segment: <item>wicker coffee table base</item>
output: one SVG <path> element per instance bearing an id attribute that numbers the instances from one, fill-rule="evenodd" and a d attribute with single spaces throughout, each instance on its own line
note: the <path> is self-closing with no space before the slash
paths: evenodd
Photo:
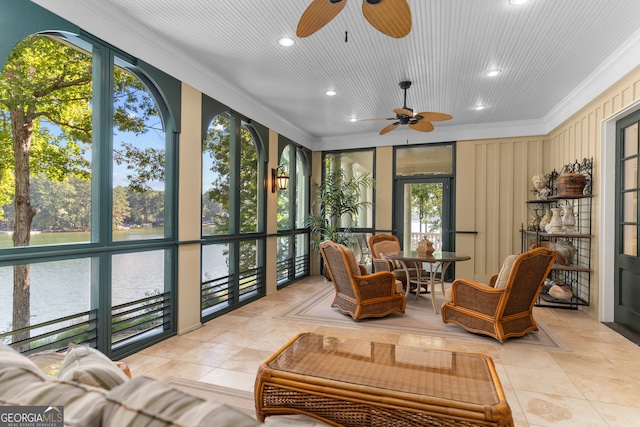
<path id="1" fill-rule="evenodd" d="M 371 401 L 372 396 L 359 396 L 367 400 L 358 399 L 357 395 L 350 397 L 334 397 L 320 392 L 314 393 L 306 389 L 302 390 L 286 387 L 264 384 L 261 393 L 261 399 L 255 402 L 262 402 L 257 409 L 258 419 L 263 423 L 267 415 L 303 414 L 308 415 L 334 426 L 356 427 L 409 426 L 439 426 L 444 427 L 499 426 L 504 424 L 484 421 L 477 418 L 478 413 L 472 413 L 435 406 L 430 411 L 425 407 L 419 409 L 394 405 L 393 402 L 384 403 Z"/>

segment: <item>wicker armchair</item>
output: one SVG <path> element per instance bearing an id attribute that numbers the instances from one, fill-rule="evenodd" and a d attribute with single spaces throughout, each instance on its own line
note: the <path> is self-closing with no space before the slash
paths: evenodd
<path id="1" fill-rule="evenodd" d="M 394 312 L 405 313 L 406 299 L 402 293 L 398 293 L 395 276 L 388 272 L 382 272 L 371 274 L 367 274 L 365 267 L 357 263 L 353 251 L 349 248 L 328 240 L 320 243 L 320 249 L 336 292 L 332 306 L 356 320 L 368 317 L 382 317 Z"/>
<path id="2" fill-rule="evenodd" d="M 381 255 L 386 254 L 395 255 L 402 251 L 398 238 L 396 236 L 388 234 L 376 234 L 369 237 L 369 246 L 372 257 L 374 272 L 389 271 L 393 273 L 396 278 L 402 282 L 404 288 L 406 289 L 407 279 L 405 269 L 400 266 L 397 261 L 388 260 Z M 421 269 L 421 276 L 425 277 L 429 274 L 425 271 L 419 263 L 407 264 L 409 275 L 416 278 L 418 269 Z"/>
<path id="3" fill-rule="evenodd" d="M 444 303 L 441 310 L 442 319 L 446 323 L 456 323 L 471 332 L 488 335 L 502 342 L 511 337 L 523 336 L 529 331 L 538 329 L 532 313 L 533 306 L 551 269 L 556 257 L 556 253 L 544 248 L 538 248 L 512 257 L 513 266 L 509 266 L 507 259 L 499 275 L 493 276 L 489 285 L 480 284 L 470 280 L 458 279 L 453 282 L 450 292 L 451 300 Z"/>

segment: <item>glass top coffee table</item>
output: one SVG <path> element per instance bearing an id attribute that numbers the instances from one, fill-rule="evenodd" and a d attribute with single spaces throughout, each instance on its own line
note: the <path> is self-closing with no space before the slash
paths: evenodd
<path id="1" fill-rule="evenodd" d="M 255 387 L 255 400 L 258 419 L 263 421 L 267 415 L 303 413 L 337 426 L 387 426 L 391 425 L 488 426 L 513 426 L 512 416 L 492 361 L 489 357 L 481 354 L 422 349 L 311 333 L 301 333 L 262 364 L 257 375 Z"/>

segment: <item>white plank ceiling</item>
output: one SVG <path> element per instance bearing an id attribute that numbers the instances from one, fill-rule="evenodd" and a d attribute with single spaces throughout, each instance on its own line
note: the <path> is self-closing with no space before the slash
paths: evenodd
<path id="1" fill-rule="evenodd" d="M 510 6 L 508 0 L 408 0 L 412 11 L 412 32 L 402 39 L 393 39 L 372 28 L 362 16 L 361 0 L 351 0 L 334 20 L 309 38 L 295 37 L 297 23 L 310 0 L 67 0 L 33 0 L 89 32 L 162 69 L 243 114 L 312 149 L 329 149 L 546 133 L 640 63 L 640 0 L 533 0 L 521 6 Z M 355 119 L 392 117 L 394 108 L 403 107 L 403 94 L 398 85 L 404 79 L 414 83 L 407 93 L 407 105 L 417 111 L 436 111 L 451 114 L 454 120 L 435 123 L 435 130 L 427 134 L 410 130 L 405 125 L 382 137 L 377 134 L 389 121 L 349 121 Z M 285 35 L 294 39 L 295 45 L 286 49 L 276 42 Z M 502 73 L 493 79 L 483 74 L 490 68 L 501 68 Z M 324 94 L 330 88 L 338 93 L 331 98 Z M 483 111 L 474 109 L 477 104 L 487 105 Z"/>

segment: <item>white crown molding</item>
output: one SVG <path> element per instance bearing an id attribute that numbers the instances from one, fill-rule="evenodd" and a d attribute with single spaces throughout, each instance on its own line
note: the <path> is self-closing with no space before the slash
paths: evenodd
<path id="1" fill-rule="evenodd" d="M 545 135 L 545 123 L 541 120 L 522 120 L 509 122 L 500 122 L 484 124 L 443 127 L 439 127 L 436 122 L 434 131 L 426 133 L 400 128 L 383 136 L 376 133 L 357 134 L 320 138 L 315 140 L 313 150 L 332 150 L 397 145 L 416 144 L 485 139 L 508 138 L 537 135 Z"/>
<path id="2" fill-rule="evenodd" d="M 546 130 L 545 134 L 549 133 L 598 96 L 625 76 L 640 64 L 640 29 L 628 40 L 609 56 L 607 60 L 601 65 L 566 97 L 545 115 Z"/>

